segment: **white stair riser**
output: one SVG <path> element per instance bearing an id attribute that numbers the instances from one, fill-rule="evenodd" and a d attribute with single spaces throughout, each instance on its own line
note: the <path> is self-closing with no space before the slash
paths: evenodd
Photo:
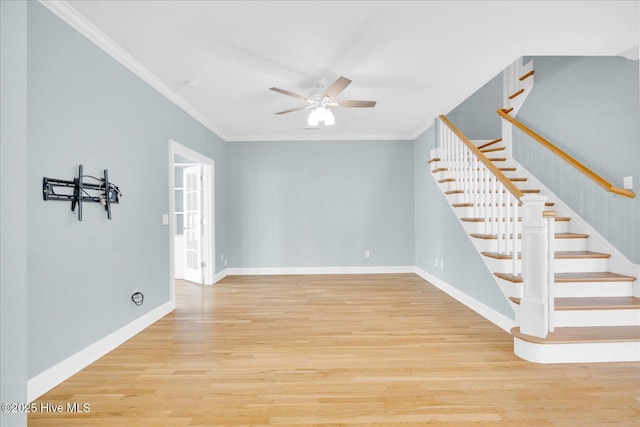
<path id="1" fill-rule="evenodd" d="M 556 259 L 554 265 L 555 273 L 588 272 L 600 272 L 608 270 L 608 259 Z M 512 259 L 497 259 L 488 257 L 487 264 L 489 265 L 492 272 L 512 273 Z M 516 273 L 521 273 L 521 261 L 517 259 L 516 266 Z"/>
<path id="2" fill-rule="evenodd" d="M 625 309 L 623 310 L 556 310 L 554 314 L 554 323 L 556 327 L 574 327 L 578 326 L 582 327 L 593 326 L 640 326 L 640 309 Z"/>
<path id="3" fill-rule="evenodd" d="M 577 282 L 568 282 L 564 283 L 555 283 L 554 288 L 554 293 L 556 297 L 607 297 L 628 296 L 632 294 L 632 282 L 595 282 L 591 283 Z"/>
<path id="4" fill-rule="evenodd" d="M 555 239 L 555 250 L 560 251 L 587 251 L 587 244 L 586 239 Z M 498 252 L 498 244 L 497 239 L 486 239 L 474 238 L 474 245 L 479 251 L 492 252 Z M 521 250 L 521 239 L 516 240 L 516 249 L 519 253 Z"/>
<path id="5" fill-rule="evenodd" d="M 484 222 L 473 222 L 461 221 L 463 227 L 468 234 L 474 233 L 475 234 L 492 234 L 490 231 L 490 223 L 488 228 Z M 570 232 L 570 227 L 569 225 L 570 221 L 555 221 L 555 233 L 566 233 Z M 516 226 L 516 233 L 521 233 L 521 226 L 520 220 Z M 511 226 L 511 223 L 506 224 Z"/>
<path id="6" fill-rule="evenodd" d="M 555 282 L 553 290 L 556 297 L 613 297 L 628 296 L 632 294 L 632 282 L 591 282 L 587 283 L 583 282 Z M 495 277 L 503 293 L 507 298 L 512 296 L 522 298 L 522 283 L 515 283 Z"/>

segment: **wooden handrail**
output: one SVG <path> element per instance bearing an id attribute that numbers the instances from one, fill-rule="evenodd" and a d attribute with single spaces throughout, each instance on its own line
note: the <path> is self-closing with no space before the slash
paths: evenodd
<path id="1" fill-rule="evenodd" d="M 610 193 L 621 195 L 630 198 L 635 198 L 636 194 L 632 191 L 614 186 L 606 180 L 588 168 L 565 152 L 554 145 L 546 139 L 529 128 L 521 122 L 507 114 L 506 109 L 498 109 L 497 112 L 502 118 L 508 121 L 565 161 L 581 172 L 600 186 Z"/>
<path id="2" fill-rule="evenodd" d="M 486 156 L 454 125 L 444 116 L 444 115 L 440 115 L 439 117 L 443 123 L 447 125 L 463 142 L 473 153 L 509 191 L 511 194 L 519 200 L 523 196 L 523 192 L 512 183 Z"/>

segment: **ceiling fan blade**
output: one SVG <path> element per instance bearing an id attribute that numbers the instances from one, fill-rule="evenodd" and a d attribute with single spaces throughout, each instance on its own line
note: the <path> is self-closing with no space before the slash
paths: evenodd
<path id="1" fill-rule="evenodd" d="M 297 107 L 274 113 L 277 115 L 285 114 L 288 113 L 305 109 L 308 107 L 306 106 L 300 106 L 298 107 Z"/>
<path id="2" fill-rule="evenodd" d="M 344 101 L 337 101 L 338 107 L 349 108 L 362 108 L 373 107 L 376 105 L 376 101 L 372 101 L 352 100 L 348 100 Z"/>
<path id="3" fill-rule="evenodd" d="M 352 82 L 351 80 L 341 76 L 334 82 L 328 87 L 322 95 L 323 98 L 328 96 L 332 100 L 348 86 Z"/>
<path id="4" fill-rule="evenodd" d="M 307 97 L 306 97 L 302 95 L 298 94 L 282 89 L 274 87 L 271 87 L 270 90 L 286 95 L 303 100 L 307 100 Z"/>

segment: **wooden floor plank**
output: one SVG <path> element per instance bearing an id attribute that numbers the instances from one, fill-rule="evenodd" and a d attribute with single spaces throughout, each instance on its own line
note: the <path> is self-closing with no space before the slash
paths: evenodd
<path id="1" fill-rule="evenodd" d="M 636 425 L 639 413 L 640 391 L 640 363 L 618 363 L 563 365 L 536 365 L 514 356 L 512 336 L 413 274 L 386 275 L 302 276 L 262 276 L 228 277 L 214 286 L 204 287 L 183 282 L 177 284 L 176 310 L 38 399 L 35 403 L 88 402 L 91 406 L 90 413 L 30 413 L 29 426 L 321 426 L 520 425 Z"/>

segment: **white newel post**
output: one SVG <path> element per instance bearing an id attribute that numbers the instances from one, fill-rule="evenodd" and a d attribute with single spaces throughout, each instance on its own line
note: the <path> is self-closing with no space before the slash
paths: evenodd
<path id="1" fill-rule="evenodd" d="M 543 214 L 545 206 L 546 197 L 538 195 L 527 195 L 522 197 L 522 262 L 523 296 L 519 310 L 519 320 L 521 333 L 541 338 L 545 338 L 549 329 L 548 318 L 547 274 L 545 246 L 547 239 Z"/>

